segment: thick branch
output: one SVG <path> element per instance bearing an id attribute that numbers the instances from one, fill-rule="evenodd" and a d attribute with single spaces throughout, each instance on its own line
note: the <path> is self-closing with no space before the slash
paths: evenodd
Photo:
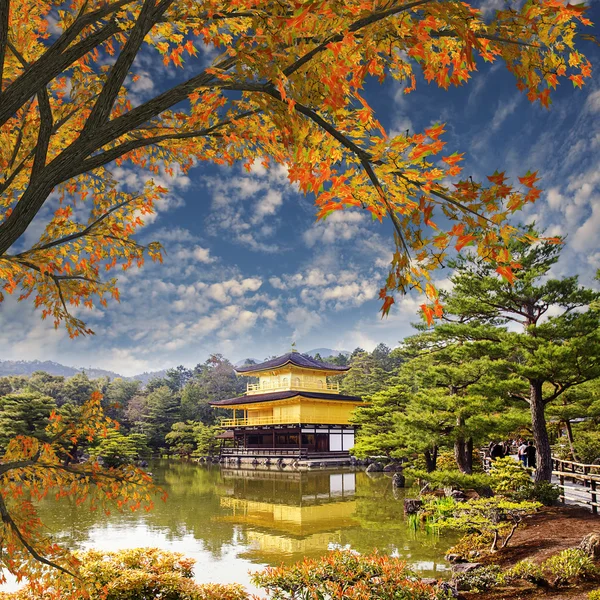
<path id="1" fill-rule="evenodd" d="M 154 0 L 145 0 L 138 18 L 130 33 L 128 38 L 115 63 L 112 67 L 86 123 L 82 135 L 93 134 L 94 129 L 108 120 L 114 103 L 146 36 L 155 24 L 157 19 L 161 17 L 174 0 L 163 0 L 155 7 Z"/>
<path id="2" fill-rule="evenodd" d="M 31 172 L 30 183 L 34 180 L 41 170 L 45 167 L 47 154 L 53 128 L 53 117 L 47 90 L 44 86 L 37 95 L 38 99 L 38 107 L 40 118 L 40 123 L 35 151 L 34 160 Z"/>

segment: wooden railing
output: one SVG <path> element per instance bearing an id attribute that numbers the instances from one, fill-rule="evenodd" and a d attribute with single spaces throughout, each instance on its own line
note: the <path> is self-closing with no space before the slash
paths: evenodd
<path id="1" fill-rule="evenodd" d="M 600 487 L 600 465 L 585 464 L 576 462 L 553 458 L 552 460 L 553 470 L 553 475 L 558 478 L 561 491 L 560 499 L 564 502 L 568 501 L 589 506 L 594 514 L 598 514 Z M 569 479 L 572 485 L 567 485 L 565 482 Z"/>
<path id="2" fill-rule="evenodd" d="M 278 380 L 270 381 L 264 381 L 261 383 L 251 384 L 247 384 L 247 394 L 250 395 L 268 392 L 285 391 L 321 391 L 329 393 L 339 393 L 339 382 L 326 382 L 326 383 L 314 381 L 298 377 L 293 377 L 291 381 L 287 378 L 282 378 Z"/>
<path id="3" fill-rule="evenodd" d="M 309 415 L 302 420 L 283 417 L 283 418 L 268 416 L 250 416 L 246 418 L 225 419 L 221 419 L 219 423 L 219 427 L 236 427 L 253 426 L 276 425 L 285 425 L 298 426 L 302 423 L 325 423 L 333 425 L 348 425 L 349 421 L 348 417 L 341 416 L 329 411 L 325 408 L 321 408 L 317 415 Z"/>
<path id="4" fill-rule="evenodd" d="M 259 457 L 279 458 L 290 457 L 304 459 L 308 457 L 308 450 L 305 448 L 222 448 L 221 455 L 225 457 L 235 457 L 239 456 L 260 458 Z"/>

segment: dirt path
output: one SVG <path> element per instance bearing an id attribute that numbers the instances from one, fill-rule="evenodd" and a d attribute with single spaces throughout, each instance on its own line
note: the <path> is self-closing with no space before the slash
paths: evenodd
<path id="1" fill-rule="evenodd" d="M 600 517 L 592 515 L 591 511 L 578 507 L 551 507 L 525 519 L 526 526 L 517 530 L 508 548 L 497 553 L 491 562 L 507 568 L 524 559 L 530 559 L 537 563 L 541 563 L 549 557 L 565 549 L 578 546 L 585 535 L 592 532 L 600 532 Z M 600 583 L 580 586 L 575 589 L 567 589 L 542 591 L 538 588 L 526 587 L 500 591 L 489 591 L 482 594 L 463 594 L 465 599 L 492 600 L 585 600 L 590 590 L 600 588 Z"/>

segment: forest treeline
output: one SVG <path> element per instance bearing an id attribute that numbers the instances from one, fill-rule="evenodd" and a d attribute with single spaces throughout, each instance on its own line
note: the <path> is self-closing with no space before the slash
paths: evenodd
<path id="1" fill-rule="evenodd" d="M 512 250 L 521 266 L 512 282 L 505 281 L 482 259 L 472 256 L 455 263 L 451 290 L 444 294 L 445 318 L 434 327 L 420 326 L 394 350 L 380 343 L 371 353 L 357 347 L 350 356 L 320 357 L 315 358 L 351 367 L 347 373 L 337 376 L 342 393 L 360 396 L 369 403 L 356 410 L 354 420 L 360 426 L 354 453 L 359 456 L 417 457 L 429 471 L 436 470 L 439 453 L 450 451 L 457 469 L 471 474 L 477 449 L 515 436 L 534 439 L 538 453 L 538 479 L 549 481 L 551 452 L 586 462 L 600 458 L 600 378 L 599 293 L 579 285 L 577 275 L 553 280 L 550 273 L 559 258 L 561 246 L 548 242 L 532 245 L 516 242 Z M 218 420 L 229 413 L 210 407 L 211 402 L 244 394 L 249 379 L 236 376 L 232 362 L 217 353 L 192 369 L 179 366 L 142 386 L 141 382 L 102 378 L 91 380 L 83 373 L 67 378 L 36 371 L 31 377 L 0 377 L 0 447 L 18 433 L 42 437 L 51 411 L 73 416 L 94 390 L 102 392 L 105 412 L 121 424 L 93 448 L 77 448 L 78 453 L 101 456 L 107 464 L 118 464 L 147 454 L 208 455 L 218 450 Z"/>

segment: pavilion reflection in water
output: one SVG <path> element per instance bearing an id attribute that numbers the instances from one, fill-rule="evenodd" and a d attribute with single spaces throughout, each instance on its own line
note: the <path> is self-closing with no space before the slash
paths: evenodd
<path id="1" fill-rule="evenodd" d="M 332 545 L 342 543 L 341 531 L 360 526 L 353 517 L 356 509 L 356 474 L 352 472 L 343 473 L 313 472 L 289 472 L 243 469 L 222 469 L 222 475 L 228 489 L 228 495 L 221 497 L 221 507 L 231 512 L 223 520 L 245 526 L 247 538 L 252 548 L 240 556 L 276 563 L 287 558 L 296 560 L 304 556 L 320 556 Z"/>

